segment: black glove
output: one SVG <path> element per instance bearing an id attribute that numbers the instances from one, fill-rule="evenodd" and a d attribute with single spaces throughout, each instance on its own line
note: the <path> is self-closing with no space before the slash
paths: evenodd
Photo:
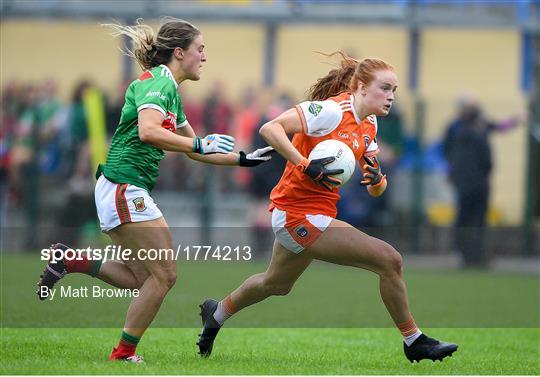
<path id="1" fill-rule="evenodd" d="M 246 167 L 252 167 L 260 165 L 260 164 L 269 160 L 272 158 L 271 154 L 275 152 L 274 148 L 270 146 L 266 146 L 268 147 L 258 149 L 248 154 L 242 151 L 239 152 L 239 166 Z"/>
<path id="2" fill-rule="evenodd" d="M 342 181 L 335 177 L 331 176 L 335 174 L 340 174 L 345 171 L 342 169 L 326 169 L 324 166 L 335 161 L 335 157 L 331 156 L 326 158 L 316 159 L 309 161 L 307 159 L 303 161 L 298 165 L 303 172 L 308 175 L 311 179 L 320 184 L 326 188 L 331 191 L 333 187 L 341 185 Z"/>
<path id="3" fill-rule="evenodd" d="M 361 185 L 366 186 L 370 185 L 375 186 L 383 180 L 385 176 L 381 172 L 381 168 L 377 158 L 375 156 L 370 158 L 371 157 L 364 156 L 364 161 L 367 163 L 362 167 L 363 173 L 363 179 L 360 183 Z"/>

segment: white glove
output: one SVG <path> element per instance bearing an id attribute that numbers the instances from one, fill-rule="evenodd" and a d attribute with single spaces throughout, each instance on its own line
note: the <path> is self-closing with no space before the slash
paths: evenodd
<path id="1" fill-rule="evenodd" d="M 203 138 L 195 137 L 194 140 L 193 152 L 202 154 L 223 153 L 228 153 L 233 151 L 234 145 L 234 138 L 230 136 L 226 135 L 218 134 L 212 134 Z"/>
<path id="2" fill-rule="evenodd" d="M 248 154 L 242 151 L 239 152 L 239 166 L 251 167 L 256 166 L 271 159 L 272 158 L 271 154 L 274 152 L 274 148 L 270 146 L 266 146 L 268 147 L 258 149 Z"/>

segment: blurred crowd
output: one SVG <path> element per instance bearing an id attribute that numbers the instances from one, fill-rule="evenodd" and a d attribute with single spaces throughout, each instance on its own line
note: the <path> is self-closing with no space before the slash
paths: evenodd
<path id="1" fill-rule="evenodd" d="M 37 243 L 35 229 L 44 221 L 58 229 L 69 227 L 93 232 L 97 229 L 93 194 L 95 162 L 104 156 L 94 156 L 96 139 L 89 120 L 87 94 L 91 89 L 101 94 L 102 120 L 100 127 L 106 137 L 96 140 L 106 149 L 118 123 L 128 83 L 120 84 L 114 96 L 107 96 L 90 81 L 82 80 L 74 88 L 68 101 L 60 101 L 54 79 L 29 83 L 11 80 L 2 88 L 0 114 L 1 123 L 0 134 L 0 225 L 6 226 L 7 208 L 16 208 L 29 234 L 27 244 L 30 248 Z M 488 135 L 493 131 L 508 130 L 517 124 L 513 121 L 498 123 L 485 120 L 479 104 L 470 97 L 464 97 L 459 100 L 456 117 L 449 122 L 447 133 L 438 142 L 422 151 L 422 170 L 442 169 L 456 192 L 456 227 L 483 228 L 486 223 L 489 195 L 489 176 L 493 167 Z M 235 136 L 237 150 L 252 150 L 266 145 L 258 133 L 260 126 L 300 101 L 286 92 L 252 87 L 245 88 L 239 98 L 230 98 L 223 83 L 216 82 L 202 100 L 194 100 L 186 90 L 182 92 L 185 113 L 197 134 L 223 133 Z M 212 179 L 221 193 L 242 192 L 251 196 L 254 207 L 251 222 L 262 243 L 267 236 L 267 207 L 269 193 L 281 176 L 286 161 L 276 155 L 271 162 L 254 169 L 212 169 Z M 342 199 L 339 204 L 339 217 L 358 227 L 379 227 L 399 224 L 398 212 L 391 202 L 392 193 L 373 199 L 359 184 L 348 184 L 342 190 Z M 418 148 L 414 140 L 404 132 L 403 120 L 397 104 L 388 116 L 379 118 L 378 141 L 381 151 L 379 159 L 388 177 L 397 176 L 400 171 L 411 171 Z M 200 192 L 205 189 L 206 174 L 201 174 L 201 166 L 180 154 L 168 153 L 160 167 L 160 177 L 155 190 L 166 190 Z M 483 264 L 483 257 L 477 232 L 473 232 L 476 238 L 466 237 L 470 242 L 456 239 L 456 248 L 471 256 L 471 264 Z M 62 238 L 68 245 L 76 240 Z M 353 180 L 360 180 L 358 168 Z M 394 185 L 389 185 L 388 191 L 399 189 Z M 74 239 L 81 234 L 71 233 Z"/>
<path id="2" fill-rule="evenodd" d="M 68 101 L 60 101 L 55 80 L 27 83 L 13 80 L 7 83 L 2 90 L 0 145 L 0 172 L 2 179 L 2 204 L 0 220 L 4 225 L 8 206 L 19 210 L 28 229 L 35 229 L 46 214 L 48 223 L 68 227 L 95 227 L 95 212 L 93 200 L 93 151 L 90 138 L 91 128 L 85 94 L 98 87 L 86 79 L 76 84 Z M 182 92 L 185 113 L 197 134 L 224 133 L 235 136 L 237 150 L 252 150 L 266 145 L 258 133 L 259 127 L 299 101 L 286 92 L 252 87 L 245 88 L 239 98 L 230 98 L 223 83 L 216 82 L 209 93 L 201 100 L 193 100 L 187 91 Z M 251 195 L 261 211 L 266 210 L 269 193 L 280 178 L 285 162 L 277 155 L 271 162 L 254 169 L 213 169 L 213 179 L 222 193 L 241 192 Z M 160 177 L 155 190 L 200 191 L 205 187 L 205 174 L 201 174 L 200 166 L 180 154 L 168 153 L 160 166 Z M 115 96 L 102 95 L 103 119 L 106 139 L 98 141 L 108 145 L 119 120 L 127 82 L 118 86 Z M 390 126 L 380 128 L 389 131 L 380 137 L 382 144 L 386 138 L 391 145 L 382 157 L 393 166 L 402 150 L 403 137 L 400 116 L 396 113 L 386 119 Z M 355 193 L 364 191 L 358 185 L 347 196 L 352 204 L 343 208 L 355 208 L 353 212 L 343 210 L 343 217 L 353 222 L 368 222 L 374 209 L 364 205 L 360 211 L 351 202 L 366 203 L 357 197 Z M 34 241 L 29 239 L 27 244 L 32 245 Z M 255 219 L 264 217 L 255 215 Z"/>

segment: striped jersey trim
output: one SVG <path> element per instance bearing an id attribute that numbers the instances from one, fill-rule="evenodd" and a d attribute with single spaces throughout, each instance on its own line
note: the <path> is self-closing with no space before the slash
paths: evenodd
<path id="1" fill-rule="evenodd" d="M 299 106 L 301 105 L 296 105 L 295 108 L 299 116 L 302 127 L 305 134 L 308 134 L 307 122 L 306 121 L 305 116 L 301 107 Z"/>
<path id="2" fill-rule="evenodd" d="M 127 201 L 125 197 L 125 192 L 129 184 L 117 184 L 115 199 L 116 209 L 118 216 L 120 220 L 121 224 L 131 222 L 131 218 Z"/>
<path id="3" fill-rule="evenodd" d="M 354 109 L 354 97 L 352 94 L 350 97 L 351 110 L 358 125 L 359 123 L 359 126 L 362 122 L 362 118 L 361 120 L 358 115 Z"/>
<path id="4" fill-rule="evenodd" d="M 167 66 L 163 64 L 161 64 L 160 67 L 161 67 L 161 71 L 160 73 L 161 77 L 167 77 L 173 81 L 175 85 L 176 89 L 178 86 L 178 84 L 174 78 L 173 74 Z"/>
<path id="5" fill-rule="evenodd" d="M 188 121 L 186 118 L 186 120 L 180 123 L 177 123 L 176 125 L 176 129 L 184 127 L 188 125 Z"/>
<path id="6" fill-rule="evenodd" d="M 350 101 L 351 100 L 345 100 L 338 103 L 342 111 L 342 112 L 353 111 L 352 105 Z"/>
<path id="7" fill-rule="evenodd" d="M 149 108 L 154 109 L 159 111 L 165 116 L 167 116 L 167 114 L 165 110 L 161 107 L 159 105 L 153 104 L 143 104 L 137 108 L 137 112 L 139 112 L 144 109 Z"/>

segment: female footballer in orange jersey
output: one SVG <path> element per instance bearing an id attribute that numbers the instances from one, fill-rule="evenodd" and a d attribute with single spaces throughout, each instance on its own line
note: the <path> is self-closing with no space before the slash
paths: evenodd
<path id="1" fill-rule="evenodd" d="M 260 135 L 288 161 L 284 173 L 271 194 L 272 227 L 276 237 L 269 267 L 265 272 L 251 276 L 239 287 L 220 301 L 208 299 L 201 306 L 201 315 L 204 326 L 198 344 L 202 356 L 210 356 L 217 333 L 227 318 L 242 309 L 274 295 L 288 295 L 296 281 L 313 259 L 370 270 L 379 275 L 381 297 L 390 315 L 403 336 L 405 356 L 411 361 L 425 359 L 440 360 L 456 351 L 457 345 L 439 341 L 422 334 L 409 311 L 406 287 L 403 278 L 401 255 L 388 243 L 368 235 L 346 223 L 336 219 L 336 204 L 339 199 L 338 180 L 331 175 L 343 172 L 324 168 L 334 158 L 327 158 L 310 161 L 306 158 L 315 145 L 326 139 L 337 139 L 347 144 L 353 151 L 357 160 L 363 163 L 363 182 L 371 196 L 380 196 L 385 190 L 387 182 L 376 157 L 378 150 L 376 142 L 377 124 L 376 116 L 386 116 L 391 108 L 397 86 L 397 77 L 392 66 L 380 59 L 366 59 L 358 61 L 340 53 L 342 58 L 341 67 L 331 71 L 311 87 L 308 99 L 260 127 Z M 287 134 L 294 134 L 291 142 Z"/>

